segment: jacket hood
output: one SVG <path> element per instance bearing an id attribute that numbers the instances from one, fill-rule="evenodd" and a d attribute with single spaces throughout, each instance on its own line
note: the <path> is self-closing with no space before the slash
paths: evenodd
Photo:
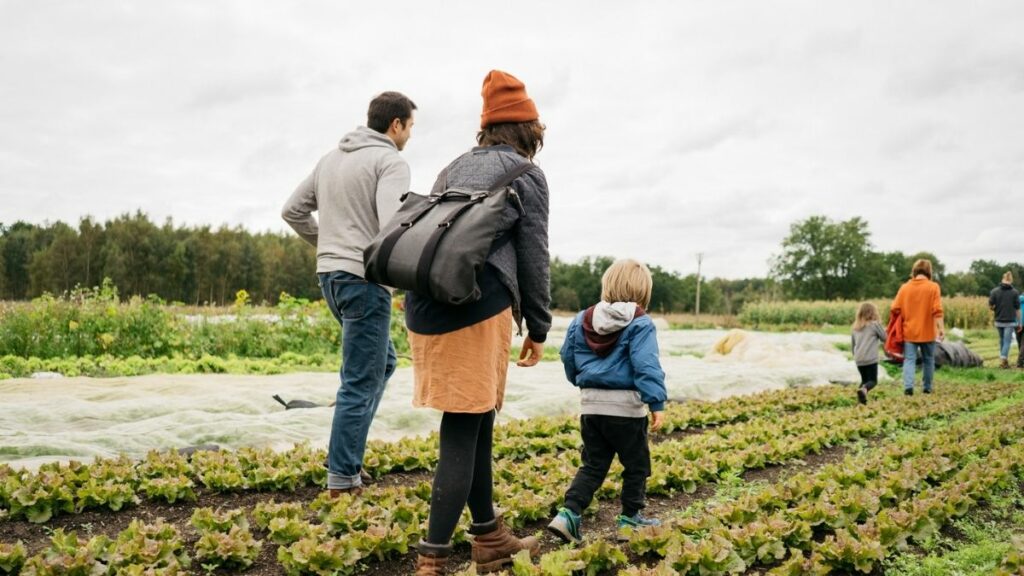
<path id="1" fill-rule="evenodd" d="M 392 149 L 397 151 L 397 147 L 393 141 L 387 136 L 383 134 L 364 126 L 359 126 L 353 131 L 345 135 L 339 142 L 339 148 L 344 152 L 352 152 L 360 149 L 372 147 L 383 147 Z"/>
<path id="2" fill-rule="evenodd" d="M 585 341 L 598 357 L 604 357 L 609 354 L 617 343 L 622 331 L 635 319 L 645 315 L 645 310 L 634 302 L 620 302 L 610 303 L 602 301 L 596 305 L 590 307 L 584 312 L 582 325 Z"/>
<path id="3" fill-rule="evenodd" d="M 1004 290 L 1012 290 L 1013 288 L 1012 284 L 1009 284 L 1004 282 L 1000 284 L 1000 288 Z"/>

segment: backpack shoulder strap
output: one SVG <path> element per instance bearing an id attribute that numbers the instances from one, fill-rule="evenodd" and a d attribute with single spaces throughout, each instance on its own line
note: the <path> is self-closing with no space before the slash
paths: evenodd
<path id="1" fill-rule="evenodd" d="M 530 162 L 524 162 L 514 167 L 505 173 L 489 190 L 491 192 L 496 192 L 508 186 L 514 181 L 535 166 Z"/>

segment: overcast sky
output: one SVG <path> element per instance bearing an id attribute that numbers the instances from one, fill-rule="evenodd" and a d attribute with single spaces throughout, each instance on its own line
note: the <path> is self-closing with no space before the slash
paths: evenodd
<path id="1" fill-rule="evenodd" d="M 105 219 L 140 208 L 158 222 L 171 216 L 176 223 L 241 225 L 252 230 L 286 230 L 278 214 L 283 201 L 343 134 L 364 122 L 368 101 L 381 90 L 402 90 L 420 106 L 407 151 L 415 191 L 426 191 L 442 166 L 473 144 L 481 107 L 480 84 L 492 67 L 523 79 L 548 128 L 545 148 L 537 157 L 551 184 L 551 254 L 570 260 L 586 255 L 631 256 L 685 274 L 696 272 L 696 253 L 704 252 L 704 274 L 723 277 L 763 276 L 793 222 L 814 214 L 868 220 L 877 250 L 934 251 L 950 270 L 964 270 L 974 258 L 1024 261 L 1024 1 L 680 2 L 517 1 L 379 2 L 0 0 L 0 221 L 78 221 L 83 214 Z"/>

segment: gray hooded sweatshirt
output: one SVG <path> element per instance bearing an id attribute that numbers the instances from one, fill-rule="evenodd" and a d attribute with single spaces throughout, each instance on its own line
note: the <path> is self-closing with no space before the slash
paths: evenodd
<path id="1" fill-rule="evenodd" d="M 361 125 L 343 137 L 338 147 L 325 155 L 306 179 L 301 182 L 282 209 L 282 218 L 305 240 L 317 248 L 317 273 L 341 271 L 364 277 L 363 250 L 378 233 L 382 224 L 387 222 L 400 207 L 400 197 L 410 189 L 410 170 L 394 143 L 388 136 Z M 318 211 L 319 221 L 311 214 Z"/>

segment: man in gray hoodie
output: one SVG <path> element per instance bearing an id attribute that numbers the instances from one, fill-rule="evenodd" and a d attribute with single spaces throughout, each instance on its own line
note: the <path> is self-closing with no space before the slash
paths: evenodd
<path id="1" fill-rule="evenodd" d="M 391 294 L 389 288 L 366 282 L 362 254 L 365 247 L 399 208 L 401 196 L 410 189 L 410 173 L 408 165 L 400 155 L 411 134 L 416 106 L 408 97 L 396 92 L 384 92 L 370 102 L 367 123 L 344 136 L 337 147 L 326 154 L 290 197 L 282 209 L 282 217 L 302 238 L 317 248 L 317 274 L 326 303 L 341 326 L 342 364 L 328 451 L 328 488 L 332 496 L 345 492 L 360 493 L 365 475 L 362 465 L 368 431 L 387 383 L 396 366 L 396 353 L 390 338 Z"/>

